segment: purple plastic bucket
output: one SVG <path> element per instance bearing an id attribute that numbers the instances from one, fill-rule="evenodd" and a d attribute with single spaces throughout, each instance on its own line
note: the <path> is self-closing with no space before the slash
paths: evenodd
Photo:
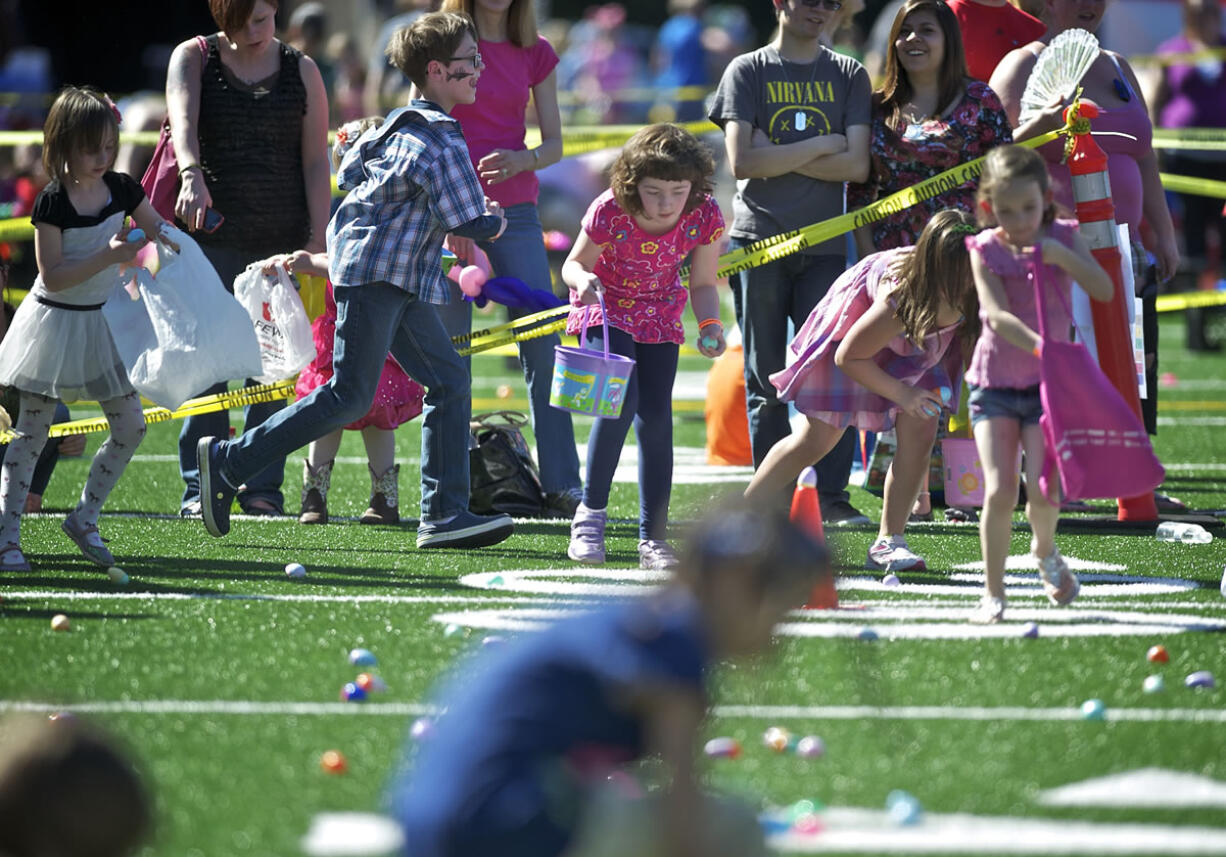
<path id="1" fill-rule="evenodd" d="M 579 347 L 555 345 L 555 360 L 550 397 L 550 406 L 584 415 L 611 418 L 619 418 L 627 385 L 635 364 L 634 359 L 608 352 L 608 325 L 604 310 L 603 294 L 597 293 L 604 327 L 603 352 L 583 347 L 587 329 L 589 313 L 585 306 Z"/>

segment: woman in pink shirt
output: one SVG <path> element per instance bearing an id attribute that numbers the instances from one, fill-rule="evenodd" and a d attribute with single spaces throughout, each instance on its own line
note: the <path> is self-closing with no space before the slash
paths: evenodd
<path id="1" fill-rule="evenodd" d="M 474 105 L 457 105 L 452 114 L 460 123 L 473 161 L 487 196 L 501 203 L 508 225 L 497 243 L 481 243 L 496 274 L 518 278 L 533 288 L 552 292 L 551 273 L 537 207 L 539 184 L 534 172 L 560 160 L 563 153 L 555 68 L 559 60 L 551 44 L 537 32 L 532 0 L 444 0 L 442 11 L 464 12 L 474 19 L 479 36 L 478 55 L 482 68 Z M 561 339 L 555 334 L 519 342 L 520 359 L 527 382 L 542 485 L 546 494 L 548 513 L 571 518 L 582 497 L 578 458 L 570 413 L 549 406 L 555 346 Z M 439 313 L 450 335 L 468 333 L 471 327 L 471 303 L 461 301 L 455 289 L 452 302 Z M 534 105 L 542 143 L 531 150 L 525 144 L 527 106 L 530 96 Z M 470 255 L 462 240 L 451 244 L 461 258 Z M 512 317 L 523 314 L 512 309 Z"/>

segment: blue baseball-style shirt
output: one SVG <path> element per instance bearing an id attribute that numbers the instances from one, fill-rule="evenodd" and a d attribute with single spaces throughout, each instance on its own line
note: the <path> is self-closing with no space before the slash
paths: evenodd
<path id="1" fill-rule="evenodd" d="M 436 304 L 448 303 L 450 293 L 441 268 L 441 247 L 445 235 L 475 221 L 494 224 L 486 235 L 463 230 L 468 237 L 489 238 L 496 232 L 498 220 L 485 215 L 484 195 L 469 158 L 467 147 L 458 122 L 432 102 L 420 100 L 392 112 L 381 126 L 368 130 L 347 152 L 336 175 L 339 188 L 349 191 L 333 216 L 327 230 L 330 278 L 336 288 L 384 281 L 417 295 L 420 300 Z"/>
<path id="2" fill-rule="evenodd" d="M 422 742 L 415 770 L 392 791 L 392 811 L 405 827 L 407 852 L 415 857 L 468 857 L 484 853 L 504 857 L 548 857 L 564 853 L 583 807 L 583 791 L 604 779 L 611 768 L 644 755 L 644 715 L 633 706 L 636 697 L 664 687 L 704 693 L 704 677 L 709 655 L 701 612 L 690 595 L 677 591 L 561 621 L 543 632 L 506 644 L 503 650 L 463 668 L 442 700 L 448 707 L 430 738 Z"/>

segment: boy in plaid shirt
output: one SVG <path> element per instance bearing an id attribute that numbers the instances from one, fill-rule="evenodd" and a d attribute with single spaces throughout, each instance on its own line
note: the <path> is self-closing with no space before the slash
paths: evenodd
<path id="1" fill-rule="evenodd" d="M 448 113 L 456 103 L 473 103 L 483 64 L 471 18 L 458 13 L 432 13 L 396 33 L 388 48 L 389 59 L 415 83 L 423 97 L 390 114 L 382 126 L 368 130 L 352 147 L 338 169 L 338 185 L 349 192 L 328 225 L 329 271 L 337 306 L 333 377 L 331 381 L 232 442 L 205 436 L 197 446 L 205 526 L 216 537 L 228 533 L 230 503 L 238 485 L 272 458 L 284 455 L 363 416 L 370 407 L 387 352 L 426 389 L 421 444 L 421 519 L 416 540 L 419 548 L 490 546 L 507 538 L 514 528 L 509 515 L 479 516 L 469 512 L 468 426 L 471 414 L 470 378 L 432 306 L 449 300 L 440 263 L 442 242 L 446 232 L 484 241 L 495 240 L 506 226 L 498 204 L 484 199 L 459 126 Z"/>

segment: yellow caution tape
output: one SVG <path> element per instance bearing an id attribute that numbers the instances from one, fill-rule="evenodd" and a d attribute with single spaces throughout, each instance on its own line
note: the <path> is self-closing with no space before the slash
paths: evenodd
<path id="1" fill-rule="evenodd" d="M 1210 197 L 1220 199 L 1226 199 L 1226 181 L 1215 180 L 1160 173 L 1160 178 L 1165 189 L 1179 193 Z"/>
<path id="2" fill-rule="evenodd" d="M 143 411 L 146 423 L 157 423 L 237 407 L 293 397 L 295 381 L 291 379 L 273 384 L 254 386 L 218 394 L 191 399 L 174 411 L 160 407 L 147 408 Z M 51 426 L 48 436 L 53 438 L 70 435 L 96 433 L 109 430 L 109 425 L 104 416 L 72 421 Z M 0 444 L 9 442 L 17 435 L 13 430 L 0 433 Z"/>
<path id="3" fill-rule="evenodd" d="M 1226 128 L 1186 128 L 1182 129 L 1154 129 L 1152 145 L 1153 149 L 1168 150 L 1215 151 L 1226 151 Z"/>
<path id="4" fill-rule="evenodd" d="M 1194 52 L 1131 56 L 1127 59 L 1134 68 L 1141 67 L 1162 67 L 1179 64 L 1189 65 L 1198 63 L 1203 60 L 1218 59 L 1226 59 L 1226 48 L 1212 48 Z"/>
<path id="5" fill-rule="evenodd" d="M 1182 311 L 1188 309 L 1226 305 L 1226 291 L 1214 290 L 1210 291 L 1200 291 L 1176 294 L 1159 295 L 1156 300 L 1156 312 L 1165 312 Z"/>

